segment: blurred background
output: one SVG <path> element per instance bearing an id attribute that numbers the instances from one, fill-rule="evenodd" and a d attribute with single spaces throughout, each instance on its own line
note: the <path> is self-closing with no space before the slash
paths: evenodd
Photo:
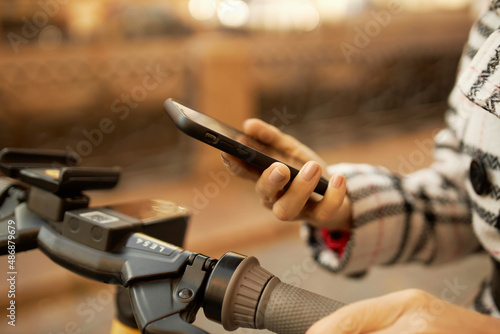
<path id="1" fill-rule="evenodd" d="M 474 293 L 478 282 L 488 274 L 487 259 L 477 255 L 456 264 L 435 269 L 412 265 L 401 268 L 376 268 L 362 281 L 336 277 L 311 264 L 308 251 L 299 238 L 299 223 L 281 223 L 261 207 L 250 182 L 230 177 L 221 166 L 219 152 L 178 132 L 161 108 L 165 99 L 171 97 L 240 129 L 244 119 L 255 116 L 273 124 L 320 152 L 327 162 L 363 162 L 382 165 L 405 174 L 428 165 L 432 159 L 432 138 L 442 126 L 447 97 L 454 82 L 457 64 L 474 17 L 481 11 L 484 1 L 460 0 L 150 0 L 1 0 L 0 5 L 0 147 L 57 148 L 77 153 L 85 166 L 122 166 L 123 176 L 117 189 L 90 193 L 93 205 L 104 205 L 147 198 L 171 199 L 193 212 L 185 243 L 186 248 L 217 258 L 229 250 L 258 256 L 262 265 L 290 283 L 348 302 L 410 287 L 422 288 L 437 295 L 456 279 L 468 288 L 456 301 L 464 304 Z M 113 315 L 112 288 L 80 278 L 52 263 L 37 250 L 18 255 L 18 326 L 14 329 L 0 322 L 1 333 L 108 333 Z M 200 316 L 199 325 L 215 333 L 223 332 L 222 328 L 208 323 Z M 6 296 L 7 284 L 2 279 L 0 294 Z M 7 297 L 1 297 L 0 304 L 6 306 Z"/>

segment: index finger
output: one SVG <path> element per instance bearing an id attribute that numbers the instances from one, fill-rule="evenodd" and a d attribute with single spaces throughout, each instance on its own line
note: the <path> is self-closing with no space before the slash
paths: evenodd
<path id="1" fill-rule="evenodd" d="M 244 132 L 248 135 L 257 139 L 261 142 L 283 151 L 288 154 L 303 161 L 313 160 L 321 162 L 322 161 L 317 154 L 299 141 L 294 137 L 281 132 L 278 128 L 259 119 L 252 118 L 245 121 L 243 126 Z"/>
<path id="2" fill-rule="evenodd" d="M 274 126 L 259 119 L 252 118 L 246 120 L 243 125 L 243 129 L 246 134 L 252 137 L 257 139 L 261 142 L 275 147 L 283 150 L 288 151 L 288 149 L 292 148 L 294 144 L 297 144 L 296 140 L 292 137 L 288 138 L 284 138 L 286 135 Z"/>

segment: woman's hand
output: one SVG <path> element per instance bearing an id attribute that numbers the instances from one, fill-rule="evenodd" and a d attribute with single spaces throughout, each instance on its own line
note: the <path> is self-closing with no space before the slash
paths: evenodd
<path id="1" fill-rule="evenodd" d="M 457 334 L 500 333 L 500 319 L 498 319 L 475 312 L 444 301 L 435 297 L 424 291 L 415 289 L 410 289 L 393 293 L 376 298 L 361 301 L 347 305 L 316 323 L 305 334 L 363 334 L 367 333 L 388 334 L 433 334 L 442 333 Z"/>
<path id="2" fill-rule="evenodd" d="M 316 153 L 293 137 L 285 134 L 275 127 L 257 119 L 249 119 L 244 124 L 244 132 L 248 135 L 255 138 L 264 143 L 283 151 L 293 158 L 307 162 L 285 192 L 284 188 L 290 180 L 290 169 L 282 163 L 274 163 L 262 173 L 255 168 L 236 158 L 226 153 L 221 154 L 222 160 L 230 172 L 234 175 L 249 179 L 256 180 L 256 192 L 260 197 L 264 206 L 270 209 L 278 219 L 288 221 L 300 219 L 305 220 L 318 227 L 326 227 L 332 230 L 349 230 L 351 217 L 350 202 L 345 196 L 346 188 L 346 183 L 343 175 L 337 175 L 329 176 L 328 188 L 322 198 L 313 192 L 327 165 Z M 288 160 L 283 163 L 290 163 Z"/>

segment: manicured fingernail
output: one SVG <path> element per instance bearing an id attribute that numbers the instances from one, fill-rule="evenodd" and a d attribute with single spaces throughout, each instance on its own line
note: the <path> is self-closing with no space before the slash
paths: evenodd
<path id="1" fill-rule="evenodd" d="M 222 154 L 221 156 L 221 159 L 224 165 L 228 167 L 230 166 L 230 161 L 224 158 Z"/>
<path id="2" fill-rule="evenodd" d="M 333 178 L 332 183 L 333 187 L 336 188 L 340 188 L 343 182 L 344 177 L 341 175 L 337 175 Z"/>
<path id="3" fill-rule="evenodd" d="M 302 173 L 303 178 L 307 181 L 309 181 L 315 176 L 319 169 L 319 167 L 316 163 L 312 162 L 310 162 L 306 164 L 305 168 Z"/>
<path id="4" fill-rule="evenodd" d="M 280 183 L 285 177 L 280 171 L 278 167 L 275 167 L 271 173 L 269 177 L 272 182 L 276 183 Z"/>

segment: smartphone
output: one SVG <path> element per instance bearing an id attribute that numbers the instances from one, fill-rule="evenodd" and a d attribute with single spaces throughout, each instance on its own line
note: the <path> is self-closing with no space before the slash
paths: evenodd
<path id="1" fill-rule="evenodd" d="M 289 167 L 291 174 L 290 183 L 294 179 L 305 162 L 290 156 L 286 153 L 276 148 L 261 142 L 228 125 L 209 116 L 185 106 L 169 98 L 164 102 L 164 110 L 178 128 L 188 135 L 218 149 L 234 156 L 246 162 L 262 172 L 275 162 L 281 162 Z M 322 176 L 313 192 L 324 195 L 328 185 L 328 181 Z"/>

